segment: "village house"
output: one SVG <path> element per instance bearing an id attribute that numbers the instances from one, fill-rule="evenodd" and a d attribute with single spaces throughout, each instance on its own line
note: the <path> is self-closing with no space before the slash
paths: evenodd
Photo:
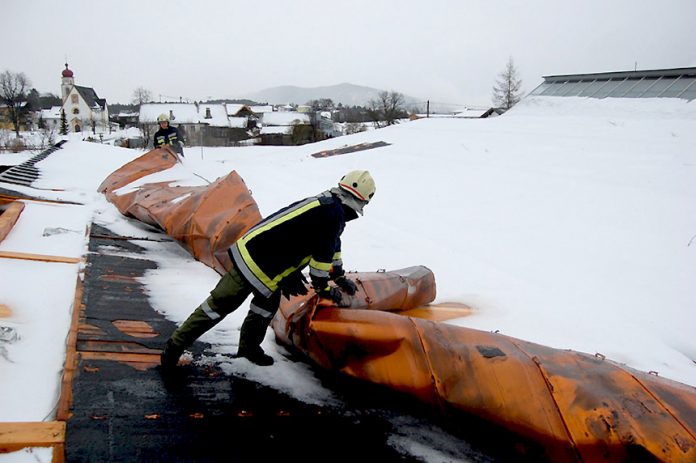
<path id="1" fill-rule="evenodd" d="M 38 116 L 37 125 L 43 125 L 44 128 L 50 131 L 60 131 L 61 106 L 54 106 L 49 109 L 40 109 Z"/>
<path id="2" fill-rule="evenodd" d="M 276 112 L 264 113 L 261 119 L 262 125 L 260 132 L 260 143 L 266 145 L 298 145 L 314 141 L 313 129 L 311 125 L 311 119 L 309 114 L 290 111 L 278 111 Z"/>
<path id="3" fill-rule="evenodd" d="M 65 113 L 66 118 L 68 125 L 70 131 L 76 132 L 87 131 L 105 133 L 109 128 L 109 114 L 106 100 L 99 97 L 93 88 L 74 85 L 74 72 L 68 68 L 67 62 L 65 68 L 62 72 L 61 93 L 63 103 L 61 108 Z"/>
<path id="4" fill-rule="evenodd" d="M 150 145 L 154 134 L 158 128 L 157 118 L 161 114 L 165 114 L 169 117 L 171 125 L 177 128 L 187 145 L 213 146 L 231 146 L 253 137 L 253 130 L 256 126 L 256 115 L 247 105 L 214 103 L 151 103 L 141 105 L 138 118 L 139 126 Z"/>

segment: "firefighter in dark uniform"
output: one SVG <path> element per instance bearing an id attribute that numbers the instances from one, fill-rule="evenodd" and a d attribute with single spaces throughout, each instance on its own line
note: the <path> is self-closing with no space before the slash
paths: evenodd
<path id="1" fill-rule="evenodd" d="M 347 222 L 358 217 L 375 194 L 375 183 L 368 171 L 356 170 L 343 176 L 337 187 L 294 203 L 265 218 L 242 236 L 229 250 L 233 263 L 232 268 L 223 276 L 207 298 L 172 335 L 161 355 L 161 367 L 166 371 L 175 367 L 182 353 L 199 337 L 236 309 L 253 293 L 249 311 L 242 325 L 237 355 L 261 366 L 272 365 L 274 360 L 260 348 L 267 329 L 278 308 L 281 296 L 306 295 L 308 291 L 302 270 L 308 265 L 312 288 L 319 296 L 330 299 L 341 306 L 344 294 L 353 295 L 357 289 L 355 283 L 346 277 L 343 268 L 340 237 Z M 331 280 L 336 286 L 328 285 Z"/>
<path id="2" fill-rule="evenodd" d="M 172 150 L 181 156 L 183 156 L 183 137 L 180 137 L 179 132 L 176 128 L 170 125 L 169 115 L 161 114 L 158 117 L 159 130 L 154 135 L 154 147 L 157 148 L 168 145 Z"/>

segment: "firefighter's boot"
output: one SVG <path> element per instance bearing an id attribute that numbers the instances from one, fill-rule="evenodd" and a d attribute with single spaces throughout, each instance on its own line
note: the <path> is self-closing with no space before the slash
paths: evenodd
<path id="1" fill-rule="evenodd" d="M 237 357 L 243 357 L 255 364 L 261 366 L 268 366 L 272 365 L 274 361 L 272 357 L 266 354 L 260 346 L 265 336 L 266 331 L 271 319 L 254 312 L 252 308 L 247 315 L 241 327 L 240 339 Z"/>

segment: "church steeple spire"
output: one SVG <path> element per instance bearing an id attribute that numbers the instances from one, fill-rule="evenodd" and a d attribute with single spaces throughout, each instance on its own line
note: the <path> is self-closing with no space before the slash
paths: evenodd
<path id="1" fill-rule="evenodd" d="M 74 85 L 74 75 L 73 71 L 69 69 L 67 61 L 65 64 L 65 68 L 62 72 L 62 78 L 61 89 L 62 99 L 64 103 L 71 89 Z"/>

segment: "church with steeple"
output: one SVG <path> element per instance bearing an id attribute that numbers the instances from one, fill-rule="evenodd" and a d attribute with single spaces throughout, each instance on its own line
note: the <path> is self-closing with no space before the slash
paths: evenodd
<path id="1" fill-rule="evenodd" d="M 109 116 L 107 103 L 105 99 L 99 98 L 97 94 L 93 88 L 75 85 L 74 77 L 74 73 L 65 63 L 65 68 L 62 72 L 61 92 L 62 100 L 62 109 L 65 113 L 69 128 L 71 132 L 81 132 L 104 133 L 109 131 Z"/>

